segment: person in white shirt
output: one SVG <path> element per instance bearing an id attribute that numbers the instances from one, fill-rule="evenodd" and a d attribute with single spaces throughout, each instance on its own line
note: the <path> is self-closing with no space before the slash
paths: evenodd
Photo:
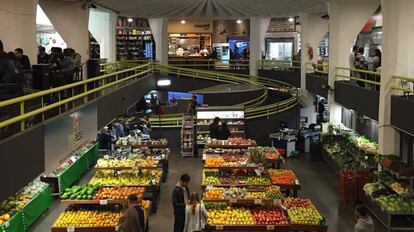
<path id="1" fill-rule="evenodd" d="M 204 204 L 200 203 L 199 196 L 197 192 L 193 192 L 190 197 L 189 203 L 187 204 L 186 209 L 186 214 L 184 232 L 194 232 L 201 231 L 205 226 L 208 218 L 208 214 L 205 208 Z"/>

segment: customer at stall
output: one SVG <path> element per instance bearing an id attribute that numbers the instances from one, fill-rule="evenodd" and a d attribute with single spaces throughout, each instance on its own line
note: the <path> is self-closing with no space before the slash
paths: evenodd
<path id="1" fill-rule="evenodd" d="M 374 232 L 374 224 L 372 219 L 369 214 L 368 209 L 364 206 L 358 206 L 355 210 L 354 216 L 357 221 L 356 226 L 355 224 L 353 232 Z"/>
<path id="2" fill-rule="evenodd" d="M 23 54 L 23 49 L 21 48 L 17 48 L 16 50 L 15 48 L 15 53 L 17 61 L 18 62 L 19 62 L 23 70 L 31 70 L 31 66 L 30 62 L 29 57 Z"/>
<path id="3" fill-rule="evenodd" d="M 355 60 L 358 49 L 358 47 L 356 44 L 354 47 L 353 45 L 352 51 L 349 55 L 349 67 L 352 69 L 356 68 L 355 67 Z M 354 71 L 350 71 L 350 74 L 353 78 L 355 75 Z"/>
<path id="4" fill-rule="evenodd" d="M 145 220 L 144 213 L 141 207 L 140 206 L 140 201 L 136 195 L 134 194 L 133 194 L 128 196 L 128 207 L 120 221 L 120 228 L 122 232 L 141 232 L 145 231 Z"/>
<path id="5" fill-rule="evenodd" d="M 141 130 L 143 134 L 149 135 L 152 130 L 151 128 L 150 117 L 148 114 L 146 114 L 141 121 Z"/>
<path id="6" fill-rule="evenodd" d="M 174 232 L 184 232 L 186 213 L 186 206 L 189 201 L 190 198 L 188 185 L 190 181 L 190 176 L 187 174 L 183 174 L 180 179 L 173 191 L 172 196 L 172 201 L 174 212 Z"/>
<path id="7" fill-rule="evenodd" d="M 368 64 L 364 56 L 364 49 L 363 47 L 359 47 L 355 57 L 355 69 L 366 70 L 368 70 Z M 366 79 L 366 75 L 365 73 L 357 72 L 359 73 L 355 73 L 355 76 L 362 79 Z M 361 81 L 357 81 L 358 86 L 363 87 L 365 87 L 365 82 Z"/>
<path id="8" fill-rule="evenodd" d="M 50 59 L 50 55 L 47 54 L 45 48 L 46 47 L 40 46 L 38 48 L 37 63 L 40 64 L 49 64 L 51 62 Z"/>
<path id="9" fill-rule="evenodd" d="M 125 136 L 124 126 L 122 124 L 118 119 L 116 122 L 115 120 L 114 127 L 117 139 L 118 138 Z"/>
<path id="10" fill-rule="evenodd" d="M 218 133 L 218 139 L 222 140 L 226 140 L 230 137 L 231 133 L 226 122 L 222 122 L 222 124 L 219 128 Z"/>
<path id="11" fill-rule="evenodd" d="M 207 223 L 208 214 L 203 203 L 200 203 L 200 201 L 199 196 L 197 192 L 193 192 L 190 197 L 189 203 L 186 207 L 185 223 L 184 232 L 195 232 L 202 231 L 205 227 L 206 221 Z"/>
<path id="12" fill-rule="evenodd" d="M 215 117 L 213 121 L 210 125 L 209 127 L 210 133 L 210 137 L 213 139 L 217 139 L 218 137 L 219 127 L 220 119 L 219 117 Z"/>
<path id="13" fill-rule="evenodd" d="M 195 115 L 196 113 L 197 101 L 197 97 L 194 95 L 193 95 L 189 104 L 188 105 L 187 110 L 187 114 L 191 115 Z"/>

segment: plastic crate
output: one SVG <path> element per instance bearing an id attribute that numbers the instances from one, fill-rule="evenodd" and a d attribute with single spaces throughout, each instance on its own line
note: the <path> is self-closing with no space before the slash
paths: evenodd
<path id="1" fill-rule="evenodd" d="M 355 203 L 358 199 L 358 175 L 355 174 L 357 173 L 345 171 L 340 171 L 339 176 L 339 192 L 340 196 L 347 204 L 351 204 Z"/>

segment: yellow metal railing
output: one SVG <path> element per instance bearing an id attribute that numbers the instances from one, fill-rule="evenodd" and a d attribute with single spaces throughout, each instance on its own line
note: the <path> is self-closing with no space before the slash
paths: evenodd
<path id="1" fill-rule="evenodd" d="M 153 63 L 139 66 L 108 74 L 82 81 L 43 91 L 0 102 L 0 109 L 2 110 L 8 107 L 19 105 L 19 115 L 0 121 L 0 128 L 8 126 L 12 124 L 20 122 L 21 131 L 26 130 L 26 120 L 32 117 L 42 115 L 42 122 L 44 119 L 44 113 L 48 111 L 59 107 L 59 113 L 62 113 L 60 107 L 63 106 L 67 107 L 69 103 L 73 103 L 77 100 L 82 100 L 84 104 L 91 98 L 91 94 L 99 93 L 100 91 L 103 96 L 108 89 L 118 87 L 118 85 L 127 83 L 127 82 L 144 76 L 151 72 L 153 68 Z M 35 98 L 41 102 L 40 107 L 36 109 L 28 109 L 25 105 L 26 102 L 33 101 Z M 57 100 L 45 103 L 45 98 L 56 98 Z"/>
<path id="2" fill-rule="evenodd" d="M 328 75 L 329 65 L 328 63 L 321 63 L 323 64 L 317 63 L 307 62 L 305 68 L 306 73 L 315 73 Z"/>
<path id="3" fill-rule="evenodd" d="M 274 60 L 260 60 L 259 59 L 258 64 L 259 69 L 266 70 L 285 70 L 296 71 L 300 71 L 301 67 L 301 62 L 299 61 L 292 61 Z"/>
<path id="4" fill-rule="evenodd" d="M 190 59 L 181 58 L 183 59 L 170 58 L 168 61 L 168 65 L 177 67 L 188 68 L 204 69 L 211 70 L 217 70 L 223 69 L 221 70 L 232 69 L 230 70 L 239 69 L 249 69 L 249 60 L 241 59 L 235 60 L 237 59 L 228 59 L 224 60 L 216 59 L 194 59 L 188 58 Z"/>
<path id="5" fill-rule="evenodd" d="M 355 81 L 361 82 L 378 86 L 380 85 L 380 81 L 381 73 L 372 71 L 356 69 L 345 67 L 336 67 L 335 70 L 335 78 L 339 78 L 338 77 L 347 79 Z"/>
<path id="6" fill-rule="evenodd" d="M 90 79 L 67 85 L 0 102 L 0 110 L 10 107 L 18 108 L 18 114 L 5 119 L 0 119 L 0 128 L 6 127 L 15 123 L 20 123 L 21 131 L 27 129 L 26 121 L 30 118 L 36 116 L 42 116 L 42 121 L 44 121 L 44 114 L 50 110 L 58 108 L 61 114 L 61 107 L 79 100 L 84 104 L 108 93 L 113 89 L 122 86 L 130 81 L 143 77 L 151 73 L 158 72 L 173 74 L 182 77 L 204 79 L 227 83 L 253 84 L 264 89 L 264 93 L 257 98 L 240 104 L 239 105 L 244 107 L 246 112 L 246 119 L 251 119 L 269 116 L 295 107 L 298 103 L 298 94 L 297 89 L 285 83 L 273 79 L 235 74 L 183 68 L 166 65 L 161 65 L 154 63 L 150 63 L 114 72 Z M 175 114 L 151 118 L 152 126 L 165 128 L 180 127 L 182 122 L 182 114 Z M 269 89 L 284 91 L 292 96 L 289 99 L 279 102 L 267 105 L 263 105 L 267 98 Z M 24 103 L 37 99 L 42 102 L 38 108 L 28 110 Z M 52 96 L 58 97 L 56 101 L 45 103 L 44 100 Z M 71 93 L 68 97 L 66 93 Z"/>
<path id="7" fill-rule="evenodd" d="M 391 89 L 401 91 L 405 94 L 414 94 L 414 77 L 410 77 L 395 75 L 393 75 L 392 78 L 400 82 L 393 85 L 392 85 Z"/>
<path id="8" fill-rule="evenodd" d="M 100 64 L 100 69 L 101 73 L 106 74 L 107 74 L 125 69 L 135 67 L 139 65 L 141 65 L 146 64 L 152 61 L 149 60 L 123 60 L 116 62 L 112 62 Z"/>

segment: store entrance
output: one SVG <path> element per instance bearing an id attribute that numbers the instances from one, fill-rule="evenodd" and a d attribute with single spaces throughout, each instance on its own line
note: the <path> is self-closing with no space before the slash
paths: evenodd
<path id="1" fill-rule="evenodd" d="M 293 56 L 293 51 L 294 47 L 293 45 L 294 41 L 293 38 L 269 38 L 267 39 L 266 40 L 266 59 L 272 60 L 291 61 Z"/>

